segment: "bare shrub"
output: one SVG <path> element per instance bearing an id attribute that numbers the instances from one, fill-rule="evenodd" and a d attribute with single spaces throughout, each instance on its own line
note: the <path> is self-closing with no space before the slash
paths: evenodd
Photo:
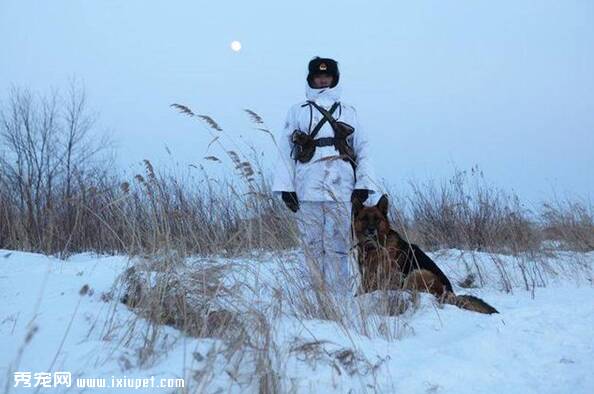
<path id="1" fill-rule="evenodd" d="M 546 239 L 553 240 L 559 242 L 561 247 L 565 249 L 582 252 L 586 252 L 594 250 L 594 211 L 592 206 L 580 201 L 571 201 L 567 199 L 566 200 L 543 204 L 541 213 L 543 232 Z"/>
<path id="2" fill-rule="evenodd" d="M 451 179 L 437 186 L 431 182 L 421 185 L 411 181 L 412 195 L 408 198 L 410 214 L 409 224 L 419 236 L 419 242 L 429 249 L 452 248 L 516 253 L 524 251 L 534 251 L 539 248 L 540 240 L 531 212 L 523 206 L 516 195 L 506 193 L 485 183 L 481 171 L 474 167 L 469 174 L 465 171 L 457 171 Z"/>
<path id="3" fill-rule="evenodd" d="M 99 140 L 92 131 L 94 118 L 87 109 L 85 92 L 73 81 L 66 96 L 55 92 L 49 95 L 39 97 L 24 89 L 13 88 L 9 93 L 8 100 L 0 109 L 0 142 L 3 148 L 0 152 L 0 214 L 2 218 L 0 246 L 18 249 L 37 250 L 55 253 L 69 248 L 80 227 L 80 211 L 75 204 L 80 195 L 89 191 L 105 173 L 102 153 L 108 153 L 109 141 L 104 138 Z"/>

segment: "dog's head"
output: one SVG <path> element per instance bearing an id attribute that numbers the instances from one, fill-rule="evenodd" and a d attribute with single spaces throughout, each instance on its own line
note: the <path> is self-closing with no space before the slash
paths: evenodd
<path id="1" fill-rule="evenodd" d="M 375 206 L 367 207 L 362 204 L 358 199 L 353 200 L 353 224 L 356 238 L 359 243 L 367 249 L 372 249 L 382 245 L 390 231 L 390 224 L 387 216 L 388 208 L 388 200 L 387 195 L 383 195 L 379 200 Z"/>

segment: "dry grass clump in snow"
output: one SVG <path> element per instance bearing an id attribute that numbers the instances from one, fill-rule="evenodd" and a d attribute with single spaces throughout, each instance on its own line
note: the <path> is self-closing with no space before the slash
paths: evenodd
<path id="1" fill-rule="evenodd" d="M 579 201 L 566 200 L 562 201 L 557 201 L 553 203 L 544 203 L 542 215 L 543 219 L 543 229 L 546 239 L 553 240 L 559 242 L 561 248 L 574 251 L 587 252 L 594 250 L 594 210 L 591 204 Z"/>
<path id="2" fill-rule="evenodd" d="M 381 359 L 374 363 L 372 363 L 358 351 L 350 348 L 344 348 L 326 340 L 317 340 L 311 341 L 295 340 L 290 349 L 290 352 L 296 355 L 298 359 L 307 363 L 315 370 L 317 364 L 321 363 L 329 365 L 341 374 L 343 372 L 350 376 L 356 375 L 361 376 L 372 375 L 387 360 Z"/>
<path id="3" fill-rule="evenodd" d="M 217 297 L 232 293 L 233 289 L 225 287 L 221 282 L 221 277 L 228 267 L 221 265 L 201 265 L 191 269 L 180 262 L 170 265 L 161 260 L 137 259 L 136 263 L 126 270 L 122 279 L 124 290 L 120 298 L 121 302 L 134 309 L 141 316 L 156 323 L 169 325 L 181 330 L 195 337 L 225 337 L 228 330 L 239 330 L 243 329 L 233 312 L 227 310 L 216 304 Z"/>
<path id="4" fill-rule="evenodd" d="M 457 171 L 451 179 L 438 185 L 432 182 L 422 184 L 411 182 L 412 193 L 407 199 L 409 209 L 403 215 L 409 215 L 406 221 L 411 229 L 411 234 L 417 235 L 419 243 L 432 250 L 446 248 L 453 248 L 514 254 L 522 252 L 539 250 L 541 239 L 534 214 L 523 206 L 518 197 L 487 184 L 484 180 L 482 172 L 477 168 L 472 168 L 470 172 Z"/>
<path id="5" fill-rule="evenodd" d="M 148 366 L 157 361 L 167 347 L 163 326 L 171 326 L 192 337 L 213 339 L 217 341 L 206 356 L 196 353 L 195 357 L 200 365 L 191 376 L 193 388 L 205 387 L 218 376 L 221 363 L 228 366 L 224 369 L 240 387 L 258 387 L 261 392 L 277 392 L 277 373 L 273 367 L 275 351 L 270 325 L 265 313 L 254 305 L 254 298 L 244 292 L 252 293 L 248 285 L 237 280 L 231 282 L 225 278 L 235 269 L 231 264 L 222 264 L 210 259 L 197 260 L 185 259 L 176 254 L 162 254 L 134 259 L 131 267 L 122 274 L 109 299 L 118 300 L 133 310 L 136 318 L 125 323 L 123 327 L 109 327 L 106 331 L 118 330 L 125 333 L 124 344 L 137 349 L 138 360 L 131 365 Z"/>

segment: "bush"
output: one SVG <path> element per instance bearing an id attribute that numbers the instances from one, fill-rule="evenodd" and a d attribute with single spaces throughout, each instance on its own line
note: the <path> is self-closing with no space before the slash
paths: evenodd
<path id="1" fill-rule="evenodd" d="M 482 172 L 475 166 L 469 173 L 465 171 L 457 171 L 451 179 L 437 186 L 432 182 L 421 185 L 417 183 L 411 183 L 412 192 L 408 199 L 410 205 L 408 222 L 412 233 L 418 234 L 418 241 L 429 249 L 452 248 L 493 251 L 511 253 L 536 250 L 540 244 L 540 237 L 535 225 L 533 214 L 521 204 L 519 198 L 485 183 Z"/>
<path id="2" fill-rule="evenodd" d="M 547 239 L 558 241 L 562 248 L 577 251 L 586 252 L 594 250 L 594 212 L 592 206 L 580 201 L 572 201 L 566 200 L 553 203 L 544 203 L 542 213 L 543 231 Z"/>

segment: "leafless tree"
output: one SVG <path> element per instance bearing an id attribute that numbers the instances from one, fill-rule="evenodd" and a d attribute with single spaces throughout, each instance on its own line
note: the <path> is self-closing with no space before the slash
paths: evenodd
<path id="1" fill-rule="evenodd" d="M 0 108 L 0 179 L 2 204 L 5 216 L 12 214 L 24 219 L 17 228 L 8 230 L 18 233 L 18 239 L 27 240 L 28 248 L 49 242 L 59 244 L 55 236 L 58 232 L 47 231 L 50 223 L 54 226 L 63 226 L 61 233 L 71 234 L 75 226 L 74 189 L 76 180 L 102 170 L 101 154 L 106 152 L 110 142 L 105 138 L 98 138 L 94 132 L 95 118 L 88 110 L 84 88 L 73 79 L 65 96 L 56 91 L 43 96 L 34 95 L 29 90 L 15 87 L 10 90 L 7 101 Z M 65 209 L 60 214 L 62 222 L 51 221 L 60 209 Z M 8 206 L 16 208 L 17 212 L 5 212 Z"/>

